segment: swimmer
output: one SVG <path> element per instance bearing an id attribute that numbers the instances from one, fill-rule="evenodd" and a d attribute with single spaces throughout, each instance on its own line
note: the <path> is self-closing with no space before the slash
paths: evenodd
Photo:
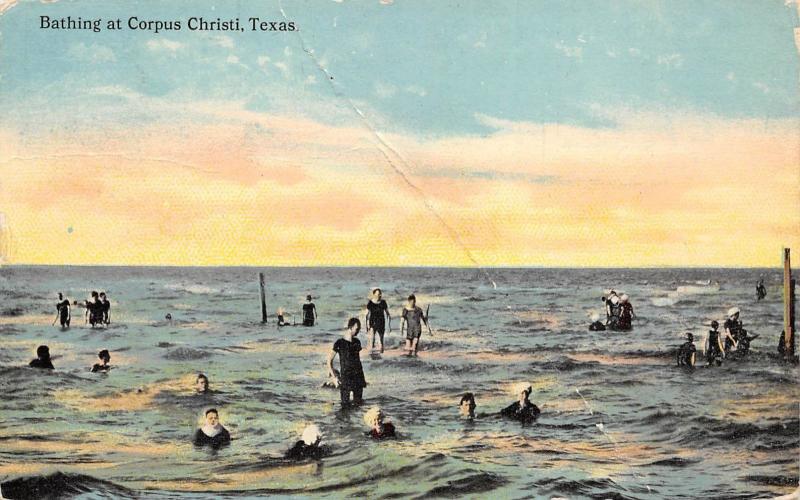
<path id="1" fill-rule="evenodd" d="M 361 345 L 357 337 L 361 327 L 359 318 L 351 317 L 348 322 L 343 338 L 337 340 L 329 353 L 327 361 L 329 376 L 337 380 L 339 385 L 342 406 L 347 407 L 353 404 L 361 404 L 363 388 L 367 386 L 360 358 Z M 338 353 L 341 372 L 337 371 L 333 366 L 333 359 Z M 352 401 L 350 397 L 351 391 L 353 395 Z"/>
<path id="2" fill-rule="evenodd" d="M 312 295 L 307 295 L 306 297 L 307 303 L 302 305 L 303 313 L 303 326 L 309 327 L 313 327 L 318 318 L 315 305 L 312 301 Z"/>
<path id="3" fill-rule="evenodd" d="M 282 308 L 277 309 L 277 313 L 278 327 L 288 326 L 292 326 L 292 324 L 286 321 L 284 316 L 285 312 Z"/>
<path id="4" fill-rule="evenodd" d="M 696 348 L 693 341 L 693 334 L 687 332 L 687 341 L 679 347 L 677 354 L 677 366 L 683 366 L 694 367 L 696 359 Z"/>
<path id="5" fill-rule="evenodd" d="M 40 345 L 37 349 L 36 354 L 37 358 L 32 360 L 29 364 L 30 367 L 44 369 L 54 369 L 50 356 L 49 347 L 45 345 Z"/>
<path id="6" fill-rule="evenodd" d="M 708 334 L 707 343 L 705 350 L 707 363 L 707 367 L 713 364 L 720 366 L 725 356 L 724 349 L 718 328 L 719 324 L 715 319 L 711 323 L 711 329 Z"/>
<path id="7" fill-rule="evenodd" d="M 56 306 L 57 312 L 57 319 L 60 320 L 60 324 L 62 328 L 69 328 L 71 320 L 71 311 L 70 302 L 68 299 L 64 299 L 63 294 L 59 292 L 58 297 L 59 301 Z"/>
<path id="8" fill-rule="evenodd" d="M 319 459 L 329 454 L 331 450 L 329 446 L 320 445 L 322 437 L 322 433 L 317 425 L 312 424 L 305 428 L 300 440 L 296 442 L 294 446 L 285 453 L 284 457 L 289 460 L 300 461 L 308 459 Z"/>
<path id="9" fill-rule="evenodd" d="M 600 321 L 600 315 L 597 313 L 592 313 L 591 318 L 592 322 L 589 327 L 589 331 L 605 331 L 606 329 L 605 325 Z"/>
<path id="10" fill-rule="evenodd" d="M 197 375 L 195 385 L 195 389 L 196 393 L 201 394 L 205 394 L 210 392 L 209 385 L 209 379 L 205 374 L 201 373 Z"/>
<path id="11" fill-rule="evenodd" d="M 530 402 L 529 397 L 533 389 L 529 384 L 523 383 L 515 386 L 515 394 L 519 397 L 517 401 L 500 411 L 500 415 L 504 417 L 515 419 L 523 423 L 530 423 L 537 419 L 540 414 L 540 409 L 534 404 Z"/>
<path id="12" fill-rule="evenodd" d="M 214 408 L 205 411 L 205 422 L 203 426 L 196 431 L 193 442 L 194 446 L 202 446 L 209 445 L 214 449 L 230 444 L 231 438 L 229 433 L 219 422 L 219 418 L 218 411 Z"/>
<path id="13" fill-rule="evenodd" d="M 165 320 L 169 322 L 171 325 L 173 318 L 170 312 L 165 315 Z"/>
<path id="14" fill-rule="evenodd" d="M 110 360 L 110 354 L 108 350 L 104 349 L 98 353 L 98 357 L 102 362 L 102 364 L 94 364 L 91 370 L 92 373 L 101 372 L 107 373 L 111 368 L 109 364 Z"/>
<path id="15" fill-rule="evenodd" d="M 459 410 L 460 414 L 463 418 L 470 419 L 475 419 L 475 412 L 476 404 L 474 396 L 471 392 L 467 392 L 461 397 L 459 405 Z"/>
<path id="16" fill-rule="evenodd" d="M 365 413 L 364 420 L 367 425 L 371 427 L 371 429 L 368 434 L 372 439 L 380 440 L 388 438 L 392 438 L 396 437 L 395 428 L 391 422 L 385 422 L 386 416 L 379 407 L 373 407 Z"/>
<path id="17" fill-rule="evenodd" d="M 419 340 L 422 332 L 422 321 L 428 327 L 427 319 L 421 308 L 416 305 L 416 296 L 413 294 L 408 296 L 408 300 L 407 307 L 403 308 L 400 330 L 402 335 L 404 325 L 406 328 L 406 344 L 407 356 L 417 356 Z"/>
<path id="18" fill-rule="evenodd" d="M 387 321 L 388 323 L 388 330 L 391 334 L 391 318 L 386 301 L 382 299 L 382 292 L 380 288 L 374 288 L 372 291 L 372 296 L 366 305 L 367 311 L 365 319 L 365 324 L 367 325 L 368 343 L 371 347 L 371 349 L 375 349 L 375 337 L 377 336 L 380 341 L 380 352 L 384 353 L 384 336 L 386 329 Z"/>

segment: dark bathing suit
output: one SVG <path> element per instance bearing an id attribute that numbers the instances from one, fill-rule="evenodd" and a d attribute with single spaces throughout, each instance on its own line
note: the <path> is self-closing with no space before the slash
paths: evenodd
<path id="1" fill-rule="evenodd" d="M 385 300 L 383 299 L 376 303 L 370 300 L 367 304 L 367 309 L 369 313 L 369 323 L 368 327 L 372 329 L 379 334 L 383 334 L 385 331 L 385 318 L 384 313 L 388 310 L 388 306 Z"/>
<path id="2" fill-rule="evenodd" d="M 109 324 L 110 323 L 109 316 L 111 304 L 107 299 L 100 303 L 101 305 L 100 309 L 101 311 L 102 316 L 102 321 L 107 324 Z"/>
<path id="3" fill-rule="evenodd" d="M 402 317 L 405 318 L 407 323 L 406 338 L 410 340 L 417 339 L 421 336 L 422 330 L 422 321 L 424 318 L 424 314 L 421 308 L 415 305 L 414 309 L 409 310 L 404 308 L 402 313 Z"/>
<path id="4" fill-rule="evenodd" d="M 371 438 L 381 440 L 381 439 L 392 438 L 396 437 L 395 429 L 394 425 L 390 422 L 383 423 L 383 428 L 382 432 L 379 432 L 374 429 L 375 428 L 371 429 L 369 434 Z"/>
<path id="5" fill-rule="evenodd" d="M 314 314 L 314 309 L 315 307 L 313 303 L 307 303 L 302 306 L 303 310 L 303 326 L 314 326 L 315 321 Z"/>
<path id="6" fill-rule="evenodd" d="M 108 365 L 94 364 L 91 370 L 92 373 L 103 372 L 107 373 L 110 369 L 110 365 Z"/>
<path id="7" fill-rule="evenodd" d="M 740 321 L 728 318 L 724 324 L 723 330 L 727 328 L 732 336 L 738 343 L 741 337 L 742 325 Z M 733 345 L 733 341 L 728 337 L 726 335 L 724 347 L 726 352 L 730 351 Z"/>
<path id="8" fill-rule="evenodd" d="M 307 445 L 304 441 L 300 440 L 290 449 L 286 452 L 284 456 L 286 459 L 298 461 L 309 459 L 319 459 L 331 453 L 329 446 Z"/>
<path id="9" fill-rule="evenodd" d="M 89 322 L 91 326 L 95 326 L 97 324 L 102 323 L 103 313 L 103 304 L 100 302 L 90 301 L 86 300 L 85 304 L 89 314 Z"/>
<path id="10" fill-rule="evenodd" d="M 692 341 L 687 341 L 679 347 L 677 355 L 677 362 L 678 366 L 691 366 L 691 355 L 696 353 L 696 347 Z"/>
<path id="11" fill-rule="evenodd" d="M 512 404 L 500 411 L 501 416 L 514 419 L 524 423 L 528 423 L 533 421 L 539 416 L 540 412 L 539 408 L 535 404 L 528 402 L 524 408 L 520 404 L 518 400 Z"/>
<path id="12" fill-rule="evenodd" d="M 719 349 L 718 341 L 720 333 L 716 330 L 709 330 L 708 342 L 709 344 L 708 350 L 706 354 L 706 357 L 709 364 L 716 360 L 716 362 L 719 366 L 722 362 L 722 353 Z"/>
<path id="13" fill-rule="evenodd" d="M 60 323 L 62 327 L 69 326 L 70 322 L 69 313 L 69 308 L 70 304 L 69 300 L 65 299 L 57 304 L 57 310 L 59 313 Z"/>
<path id="14" fill-rule="evenodd" d="M 55 369 L 51 361 L 52 360 L 42 360 L 38 358 L 32 360 L 29 364 L 30 367 L 44 369 Z"/>
<path id="15" fill-rule="evenodd" d="M 348 405 L 350 402 L 350 392 L 353 391 L 353 402 L 360 402 L 362 398 L 362 393 L 366 383 L 359 354 L 362 348 L 359 340 L 355 337 L 349 342 L 343 338 L 336 340 L 333 346 L 333 350 L 339 355 L 340 365 L 340 392 L 343 405 Z"/>
<path id="16" fill-rule="evenodd" d="M 198 429 L 195 434 L 193 442 L 194 446 L 204 446 L 209 445 L 213 448 L 217 448 L 229 444 L 231 440 L 229 432 L 223 427 L 219 433 L 212 437 L 210 437 L 201 430 L 203 429 Z"/>

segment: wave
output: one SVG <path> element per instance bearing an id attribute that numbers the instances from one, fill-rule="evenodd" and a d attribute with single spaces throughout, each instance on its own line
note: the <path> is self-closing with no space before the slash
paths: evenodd
<path id="1" fill-rule="evenodd" d="M 0 484 L 0 493 L 4 497 L 10 499 L 55 499 L 75 496 L 88 493 L 92 493 L 100 496 L 128 498 L 138 498 L 137 494 L 131 490 L 107 481 L 101 480 L 87 475 L 56 472 L 45 476 L 32 476 L 14 479 Z"/>
<path id="2" fill-rule="evenodd" d="M 220 293 L 221 290 L 203 285 L 195 284 L 190 285 L 178 284 L 167 284 L 163 287 L 169 290 L 187 292 L 192 294 L 203 295 L 208 295 Z"/>
<path id="3" fill-rule="evenodd" d="M 764 439 L 755 448 L 770 450 L 797 446 L 800 442 L 798 438 L 800 434 L 800 419 L 763 426 L 750 423 L 742 423 L 701 416 L 691 420 L 691 425 L 688 430 L 681 429 L 681 434 L 677 441 L 682 444 L 714 444 L 722 442 L 729 444 Z"/>
<path id="4" fill-rule="evenodd" d="M 686 302 L 689 297 L 696 295 L 708 295 L 717 293 L 721 290 L 718 283 L 708 284 L 683 285 L 676 288 L 676 290 L 668 292 L 665 297 L 654 297 L 650 299 L 653 306 L 660 307 L 670 307 L 682 302 Z"/>
<path id="5" fill-rule="evenodd" d="M 458 480 L 448 481 L 446 485 L 434 487 L 418 498 L 460 498 L 465 495 L 474 495 L 491 491 L 507 484 L 508 480 L 496 474 L 483 472 L 474 474 Z"/>
<path id="6" fill-rule="evenodd" d="M 164 357 L 171 360 L 192 360 L 205 359 L 213 356 L 213 353 L 203 350 L 195 349 L 191 348 L 179 347 L 168 352 Z"/>

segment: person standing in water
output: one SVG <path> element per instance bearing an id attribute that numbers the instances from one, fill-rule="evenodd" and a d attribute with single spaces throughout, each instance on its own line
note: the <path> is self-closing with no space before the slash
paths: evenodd
<path id="1" fill-rule="evenodd" d="M 107 373 L 111 368 L 109 364 L 110 360 L 110 354 L 108 350 L 104 349 L 98 353 L 98 357 L 102 362 L 102 364 L 94 364 L 91 370 L 92 373 L 101 372 Z"/>
<path id="2" fill-rule="evenodd" d="M 231 438 L 229 432 L 220 424 L 218 412 L 214 407 L 205 412 L 205 421 L 203 426 L 196 431 L 193 441 L 194 446 L 204 446 L 208 445 L 215 449 L 226 445 L 230 444 Z"/>
<path id="3" fill-rule="evenodd" d="M 384 353 L 384 337 L 387 323 L 388 321 L 388 330 L 391 334 L 391 318 L 386 301 L 382 299 L 382 292 L 380 288 L 376 288 L 372 290 L 372 296 L 366 305 L 367 309 L 365 320 L 368 330 L 368 343 L 371 347 L 371 349 L 375 349 L 375 336 L 379 337 L 380 343 L 380 352 Z"/>
<path id="4" fill-rule="evenodd" d="M 110 310 L 111 306 L 110 302 L 107 297 L 105 292 L 101 292 L 99 295 L 100 308 L 101 314 L 101 320 L 103 324 L 107 326 L 110 325 Z"/>
<path id="5" fill-rule="evenodd" d="M 720 366 L 724 357 L 724 349 L 718 328 L 719 324 L 715 319 L 711 323 L 711 329 L 708 333 L 707 343 L 705 351 L 706 353 L 707 366 L 711 366 L 713 364 Z"/>
<path id="6" fill-rule="evenodd" d="M 59 301 L 56 306 L 57 311 L 57 315 L 60 321 L 61 328 L 69 328 L 71 320 L 71 310 L 70 301 L 64 298 L 62 293 L 59 293 L 58 296 Z"/>
<path id="7" fill-rule="evenodd" d="M 400 329 L 401 335 L 405 325 L 406 331 L 406 344 L 407 356 L 416 356 L 418 351 L 418 345 L 422 330 L 422 321 L 427 326 L 427 320 L 421 308 L 416 305 L 416 296 L 413 294 L 408 297 L 407 307 L 403 309 Z"/>
<path id="8" fill-rule="evenodd" d="M 632 305 L 629 300 L 629 296 L 627 294 L 623 294 L 620 298 L 620 308 L 618 324 L 618 328 L 621 330 L 630 330 L 632 327 L 632 321 L 635 316 Z"/>
<path id="9" fill-rule="evenodd" d="M 44 369 L 54 369 L 50 356 L 49 347 L 46 345 L 40 345 L 37 349 L 36 353 L 38 358 L 32 360 L 29 364 L 30 367 Z"/>
<path id="10" fill-rule="evenodd" d="M 335 342 L 328 356 L 327 363 L 330 376 L 338 380 L 342 405 L 344 409 L 352 404 L 359 405 L 362 401 L 362 394 L 366 383 L 360 358 L 361 345 L 357 337 L 361 327 L 359 318 L 352 317 L 348 322 L 343 337 Z M 336 370 L 332 365 L 335 355 L 339 355 L 340 371 Z M 352 401 L 350 397 L 351 392 L 353 396 Z"/>
<path id="11" fill-rule="evenodd" d="M 724 337 L 725 337 L 724 344 L 726 354 L 730 352 L 733 348 L 737 348 L 742 328 L 742 324 L 739 319 L 740 311 L 738 307 L 733 307 L 728 310 L 728 317 L 725 322 L 723 327 L 725 332 Z"/>
<path id="12" fill-rule="evenodd" d="M 317 314 L 315 305 L 312 301 L 312 295 L 307 295 L 306 297 L 307 303 L 302 306 L 303 312 L 303 326 L 310 327 L 314 326 L 317 319 Z"/>
<path id="13" fill-rule="evenodd" d="M 687 332 L 687 341 L 679 347 L 677 354 L 677 366 L 683 366 L 694 367 L 696 359 L 696 348 L 693 341 L 693 334 Z"/>
<path id="14" fill-rule="evenodd" d="M 760 277 L 756 287 L 757 296 L 757 300 L 759 301 L 765 298 L 767 293 L 766 290 L 764 283 L 764 278 L 762 277 L 764 276 Z"/>
<path id="15" fill-rule="evenodd" d="M 92 291 L 89 300 L 84 301 L 84 305 L 86 309 L 85 316 L 86 321 L 88 322 L 93 329 L 98 324 L 102 324 L 102 305 L 100 301 L 98 292 Z"/>

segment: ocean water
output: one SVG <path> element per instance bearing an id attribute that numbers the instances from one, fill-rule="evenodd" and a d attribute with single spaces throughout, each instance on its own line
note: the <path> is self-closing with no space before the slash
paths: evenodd
<path id="1" fill-rule="evenodd" d="M 0 476 L 6 497 L 49 476 L 64 492 L 88 498 L 109 497 L 214 498 L 230 496 L 413 498 L 460 497 L 489 498 L 761 498 L 792 492 L 797 486 L 800 438 L 798 368 L 781 363 L 775 353 L 782 325 L 781 274 L 778 269 L 522 269 L 266 268 L 269 324 L 261 325 L 257 268 L 2 267 L 0 273 Z M 369 289 L 382 286 L 394 320 L 382 358 L 361 352 L 367 383 L 364 408 L 342 412 L 336 390 L 324 389 L 326 355 L 351 315 L 363 316 Z M 688 370 L 675 367 L 674 352 L 687 331 L 694 332 L 700 350 L 710 319 L 722 320 L 728 307 L 740 306 L 745 327 L 758 335 L 747 360 L 728 360 L 720 367 Z M 72 329 L 53 327 L 57 291 L 82 301 L 93 290 L 107 290 L 112 302 L 111 328 L 94 330 L 83 324 L 82 310 L 74 309 Z M 589 314 L 602 311 L 601 294 L 610 287 L 630 294 L 638 317 L 631 332 L 588 332 Z M 424 334 L 418 359 L 401 357 L 398 316 L 405 296 L 413 291 L 429 312 L 434 335 Z M 280 458 L 311 421 L 320 425 L 334 453 L 320 462 L 288 463 Z M 542 416 L 530 427 L 499 419 L 493 414 L 514 400 L 510 387 L 520 381 L 530 382 Z M 215 452 L 192 447 L 191 439 L 205 408 L 216 407 L 233 438 L 232 445 Z M 364 409 L 379 404 L 397 427 L 400 439 L 378 443 L 365 438 Z M 320 319 L 316 327 L 276 327 L 274 312 L 279 306 L 297 315 L 307 292 L 314 295 Z M 38 344 L 49 344 L 56 370 L 50 373 L 26 368 Z M 465 390 L 476 394 L 478 418 L 469 423 L 458 416 L 458 400 Z M 88 373 L 98 350 L 110 349 L 114 368 L 109 374 Z M 196 373 L 207 373 L 214 393 L 203 397 L 192 393 Z M 755 301 L 754 285 L 762 273 L 767 283 L 767 299 Z"/>

